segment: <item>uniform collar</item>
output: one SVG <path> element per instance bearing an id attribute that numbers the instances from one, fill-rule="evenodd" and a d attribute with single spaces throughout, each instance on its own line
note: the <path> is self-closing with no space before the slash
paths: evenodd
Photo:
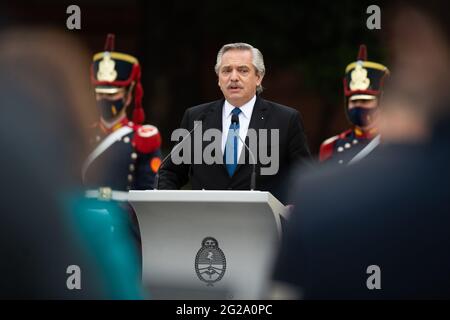
<path id="1" fill-rule="evenodd" d="M 375 137 L 378 133 L 378 128 L 375 127 L 367 130 L 362 130 L 361 128 L 357 127 L 355 127 L 354 130 L 356 137 L 364 139 L 371 139 Z"/>

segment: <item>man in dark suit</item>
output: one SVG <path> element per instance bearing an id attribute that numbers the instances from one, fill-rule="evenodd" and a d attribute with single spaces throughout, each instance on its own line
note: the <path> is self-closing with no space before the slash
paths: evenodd
<path id="1" fill-rule="evenodd" d="M 202 120 L 202 130 L 215 129 L 220 130 L 221 135 L 220 154 L 216 159 L 223 160 L 212 164 L 193 162 L 175 165 L 172 158 L 162 165 L 159 175 L 158 189 L 179 189 L 190 180 L 193 189 L 220 190 L 251 190 L 251 178 L 253 169 L 252 156 L 242 142 L 245 141 L 247 146 L 255 145 L 251 139 L 250 131 L 256 132 L 256 144 L 259 148 L 251 148 L 256 161 L 256 178 L 255 189 L 269 191 L 282 199 L 284 179 L 291 168 L 296 165 L 308 162 L 310 155 L 299 112 L 294 109 L 262 99 L 258 94 L 262 91 L 261 83 L 265 72 L 263 57 L 259 50 L 245 43 L 236 43 L 223 46 L 218 54 L 215 69 L 218 76 L 218 83 L 225 99 L 204 104 L 187 109 L 180 126 L 189 131 L 194 129 L 194 121 Z M 275 163 L 268 164 L 260 155 L 266 153 Z M 202 140 L 202 156 L 208 143 Z M 278 132 L 278 139 L 272 134 Z M 273 170 L 263 171 L 271 166 Z M 199 155 L 191 153 L 194 158 Z M 266 134 L 266 139 L 260 136 Z M 195 143 L 191 140 L 191 147 Z"/>

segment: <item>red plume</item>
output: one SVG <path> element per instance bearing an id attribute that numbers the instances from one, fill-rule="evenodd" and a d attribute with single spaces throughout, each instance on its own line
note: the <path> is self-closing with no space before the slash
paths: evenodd
<path id="1" fill-rule="evenodd" d="M 108 51 L 109 52 L 114 51 L 115 43 L 115 34 L 109 33 L 107 36 L 106 40 L 105 45 L 104 51 Z"/>
<path id="2" fill-rule="evenodd" d="M 366 45 L 363 44 L 361 45 L 360 46 L 358 55 L 357 60 L 367 61 L 367 49 Z"/>
<path id="3" fill-rule="evenodd" d="M 136 82 L 135 95 L 135 107 L 133 111 L 133 122 L 137 124 L 141 124 L 144 122 L 145 118 L 145 114 L 142 105 L 143 92 L 143 88 L 141 84 L 141 75 L 140 66 L 138 65 L 133 66 L 137 69 L 137 73 L 135 78 Z"/>

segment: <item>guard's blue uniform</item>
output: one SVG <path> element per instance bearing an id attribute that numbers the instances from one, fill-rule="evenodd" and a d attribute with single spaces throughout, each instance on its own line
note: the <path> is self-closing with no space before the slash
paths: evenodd
<path id="1" fill-rule="evenodd" d="M 328 139 L 323 142 L 320 148 L 320 161 L 332 162 L 338 164 L 346 164 L 350 161 L 372 141 L 378 130 L 374 130 L 365 132 L 355 127 Z"/>
<path id="2" fill-rule="evenodd" d="M 94 147 L 86 165 L 84 177 L 84 183 L 88 189 L 109 188 L 112 190 L 121 191 L 152 189 L 155 176 L 161 161 L 161 153 L 160 149 L 161 141 L 160 133 L 156 127 L 151 125 L 137 125 L 125 119 L 117 125 L 112 132 L 108 132 L 100 125 L 95 125 L 92 141 Z M 113 140 L 108 143 L 108 137 Z"/>

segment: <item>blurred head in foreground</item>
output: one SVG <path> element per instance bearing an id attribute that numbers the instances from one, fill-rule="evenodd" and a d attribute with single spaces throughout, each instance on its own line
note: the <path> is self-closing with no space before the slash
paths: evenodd
<path id="1" fill-rule="evenodd" d="M 448 87 L 450 55 L 448 19 L 449 3 L 429 0 L 425 3 L 417 1 L 402 2 L 387 15 L 389 23 L 388 42 L 392 55 L 392 81 L 387 88 L 380 119 L 381 134 L 386 143 L 378 148 L 372 157 L 350 166 L 325 166 L 308 174 L 296 176 L 293 197 L 295 205 L 276 266 L 275 278 L 307 299 L 448 299 L 450 295 L 450 258 L 448 254 L 450 221 L 450 167 L 450 104 Z"/>
<path id="2" fill-rule="evenodd" d="M 381 120 L 379 124 L 383 138 L 387 142 L 407 142 L 422 141 L 430 137 L 431 128 L 450 116 L 450 94 L 448 82 L 450 78 L 450 37 L 448 15 L 450 7 L 449 2 L 432 0 L 425 3 L 421 1 L 398 1 L 391 12 L 387 17 L 389 22 L 388 42 L 394 67 L 389 88 L 386 93 L 386 97 Z"/>
<path id="3" fill-rule="evenodd" d="M 83 125 L 91 116 L 86 107 L 94 101 L 85 79 L 89 76 L 83 72 L 83 61 L 88 58 L 79 43 L 61 33 L 50 30 L 13 29 L 0 34 L 0 95 L 1 103 L 0 114 L 3 124 L 0 128 L 0 147 L 4 156 L 0 161 L 2 202 L 0 202 L 2 217 L 0 237 L 1 252 L 7 256 L 0 259 L 1 281 L 1 296 L 5 298 L 73 298 L 101 297 L 99 282 L 92 282 L 90 261 L 77 240 L 77 234 L 71 222 L 62 197 L 79 189 L 80 165 L 87 146 Z M 86 289 L 78 292 L 69 291 L 66 286 L 66 269 L 73 263 L 86 270 Z"/>
<path id="4" fill-rule="evenodd" d="M 139 297 L 138 289 L 132 281 L 125 283 L 122 271 L 127 269 L 127 259 L 117 260 L 122 255 L 127 244 L 126 239 L 119 243 L 110 234 L 112 215 L 87 216 L 87 206 L 82 201 L 81 166 L 88 149 L 88 131 L 85 126 L 95 120 L 95 97 L 89 84 L 89 74 L 85 67 L 89 62 L 89 56 L 81 43 L 61 32 L 48 29 L 23 29 L 7 30 L 0 35 L 0 114 L 3 124 L 0 128 L 0 147 L 4 156 L 0 161 L 0 175 L 2 179 L 0 210 L 2 214 L 0 226 L 0 252 L 4 255 L 0 259 L 0 297 L 10 299 L 61 299 L 116 298 Z M 74 264 L 81 269 L 81 290 L 70 290 L 68 286 L 70 273 L 66 273 Z M 109 270 L 105 267 L 109 262 Z"/>
<path id="5" fill-rule="evenodd" d="M 8 131 L 16 145 L 23 145 L 16 150 L 22 153 L 24 158 L 31 157 L 30 165 L 34 166 L 38 172 L 51 181 L 77 186 L 80 178 L 80 166 L 88 150 L 88 134 L 87 127 L 95 118 L 95 99 L 88 82 L 89 74 L 79 66 L 90 60 L 81 43 L 63 33 L 45 29 L 32 32 L 28 29 L 13 29 L 13 30 L 2 33 L 0 45 L 0 61 L 3 72 L 2 86 L 3 94 L 2 118 L 8 123 Z M 7 91 L 6 87 L 13 87 L 15 91 Z"/>

